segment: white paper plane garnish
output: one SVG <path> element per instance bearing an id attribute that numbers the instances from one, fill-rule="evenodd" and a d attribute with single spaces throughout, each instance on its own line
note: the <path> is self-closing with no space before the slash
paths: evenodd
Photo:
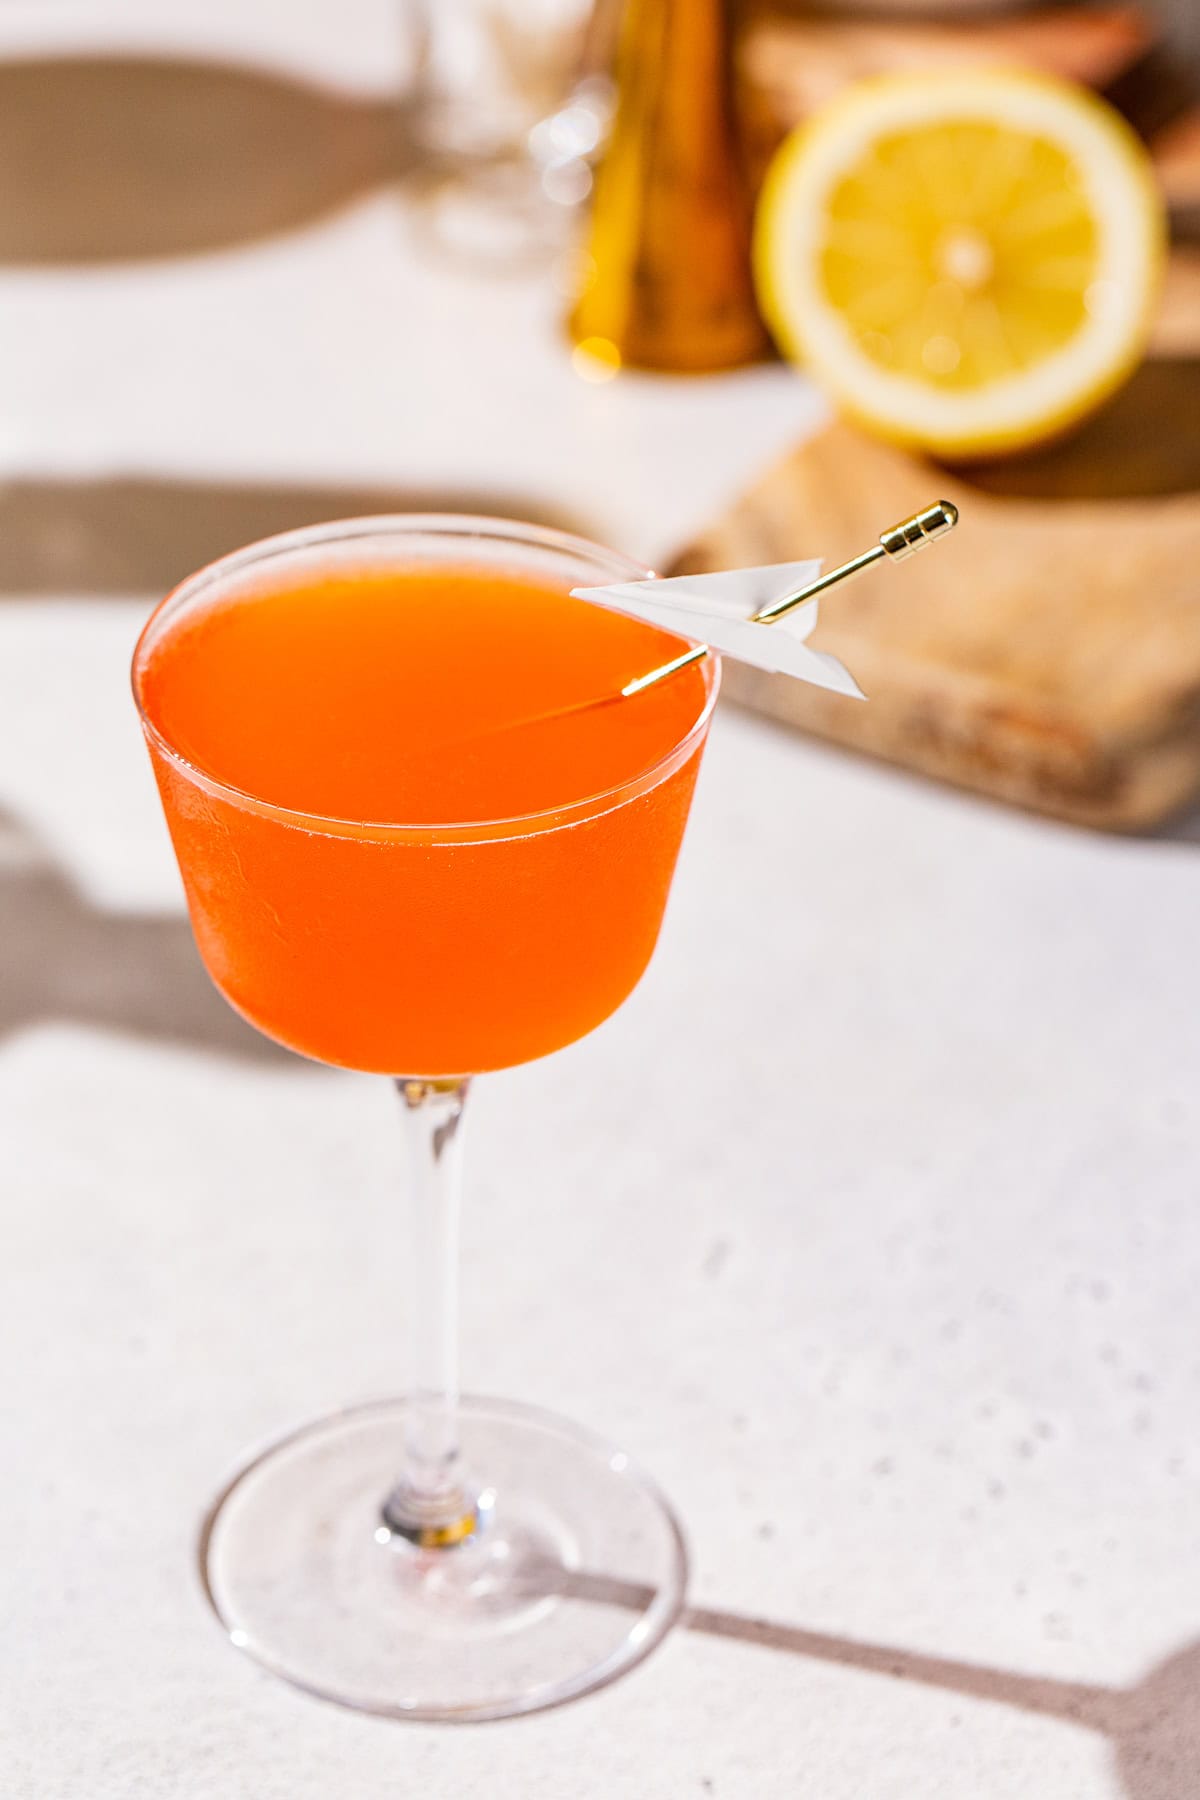
<path id="1" fill-rule="evenodd" d="M 819 559 L 711 573 L 573 589 L 575 596 L 618 611 L 691 640 L 770 673 L 784 673 L 826 689 L 861 699 L 866 698 L 851 674 L 835 656 L 808 648 L 806 642 L 818 622 L 818 601 L 815 597 L 772 622 L 755 622 L 752 615 L 811 584 L 822 570 Z"/>

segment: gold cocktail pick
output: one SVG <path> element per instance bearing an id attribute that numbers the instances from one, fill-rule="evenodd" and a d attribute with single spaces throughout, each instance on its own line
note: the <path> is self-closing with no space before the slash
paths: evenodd
<path id="1" fill-rule="evenodd" d="M 789 594 L 760 607 L 753 615 L 735 620 L 740 632 L 747 624 L 771 625 L 828 589 L 862 573 L 881 560 L 902 561 L 954 528 L 958 521 L 958 509 L 949 501 L 939 501 L 881 534 L 876 544 L 859 556 Z M 627 682 L 623 688 L 511 719 L 499 725 L 492 724 L 474 733 L 460 734 L 437 749 L 444 750 L 505 732 L 547 724 L 592 709 L 615 706 L 655 685 L 710 654 L 709 644 L 697 643 L 673 660 Z M 686 585 L 686 578 L 677 577 L 661 584 L 653 578 L 613 588 L 573 589 L 574 594 L 601 604 L 613 604 L 612 595 Z M 683 635 L 661 612 L 650 622 L 661 630 Z M 860 693 L 847 671 L 836 665 L 850 687 L 838 685 L 834 691 Z M 817 656 L 817 662 L 834 663 L 835 658 Z M 772 569 L 739 573 L 772 574 Z M 710 611 L 708 617 L 715 627 L 718 616 Z"/>
<path id="2" fill-rule="evenodd" d="M 751 615 L 749 623 L 772 624 L 832 587 L 855 578 L 880 561 L 902 562 L 955 527 L 959 517 L 958 509 L 951 501 L 939 501 L 883 532 L 874 546 L 793 593 L 773 602 Z M 699 644 L 666 663 L 628 682 L 620 691 L 621 698 L 631 698 L 709 654 L 709 645 Z"/>

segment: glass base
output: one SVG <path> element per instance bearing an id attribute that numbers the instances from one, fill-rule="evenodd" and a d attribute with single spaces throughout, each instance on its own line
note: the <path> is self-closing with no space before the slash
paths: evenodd
<path id="1" fill-rule="evenodd" d="M 219 1497 L 204 1524 L 199 1564 L 209 1600 L 235 1645 L 296 1687 L 355 1710 L 413 1719 L 480 1720 L 524 1714 L 561 1703 L 609 1682 L 649 1654 L 680 1614 L 688 1562 L 679 1523 L 661 1493 L 625 1454 L 555 1416 L 501 1401 L 470 1399 L 461 1404 L 461 1439 L 466 1466 L 479 1482 L 479 1528 L 473 1536 L 448 1548 L 422 1549 L 386 1529 L 381 1513 L 403 1459 L 406 1404 L 396 1400 L 359 1407 L 303 1427 L 248 1462 Z"/>
<path id="2" fill-rule="evenodd" d="M 523 155 L 446 170 L 432 169 L 409 185 L 420 204 L 412 220 L 431 250 L 468 268 L 504 270 L 542 265 L 566 248 L 577 222 L 577 208 L 555 200 L 546 192 L 544 174 L 530 157 Z"/>

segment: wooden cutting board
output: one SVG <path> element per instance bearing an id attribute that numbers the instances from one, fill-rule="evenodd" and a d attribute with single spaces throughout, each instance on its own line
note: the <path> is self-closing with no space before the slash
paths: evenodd
<path id="1" fill-rule="evenodd" d="M 734 700 L 827 738 L 973 790 L 1071 821 L 1120 831 L 1149 828 L 1200 794 L 1200 430 L 1200 362 L 1150 363 L 1116 402 L 1072 440 L 1032 457 L 955 473 L 884 446 L 840 422 L 785 458 L 677 559 L 671 574 L 823 556 L 828 568 L 869 546 L 882 529 L 938 497 L 953 500 L 962 514 L 955 535 L 901 568 L 882 567 L 824 599 L 815 644 L 841 656 L 869 695 L 867 705 L 727 662 L 725 691 Z"/>

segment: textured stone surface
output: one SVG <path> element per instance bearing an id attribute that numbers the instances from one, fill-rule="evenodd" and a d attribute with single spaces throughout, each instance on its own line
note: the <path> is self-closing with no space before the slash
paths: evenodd
<path id="1" fill-rule="evenodd" d="M 0 597 L 0 1000 L 0 1331 L 4 1630 L 0 1635 L 0 1789 L 7 1800 L 372 1797 L 819 1800 L 1188 1800 L 1196 1784 L 1200 1647 L 1196 1333 L 1200 862 L 1195 841 L 1109 842 L 1007 814 L 838 756 L 732 713 L 716 727 L 659 956 L 635 999 L 593 1038 L 546 1064 L 480 1083 L 469 1144 L 464 1367 L 468 1385 L 547 1404 L 629 1442 L 676 1497 L 692 1537 L 698 1617 L 639 1672 L 593 1699 L 525 1723 L 458 1731 L 366 1721 L 297 1697 L 233 1655 L 206 1614 L 192 1564 L 198 1514 L 241 1449 L 291 1422 L 398 1385 L 404 1245 L 397 1228 L 401 1151 L 387 1088 L 273 1056 L 231 1022 L 191 969 L 172 863 L 127 697 L 124 668 L 145 601 L 88 597 L 84 577 L 64 597 Z M 523 279 L 482 284 L 430 261 L 391 199 L 379 198 L 301 236 L 188 264 L 0 275 L 5 466 L 27 477 L 121 473 L 515 490 L 648 557 L 668 550 L 817 412 L 804 388 L 778 370 L 707 383 L 582 386 L 570 374 L 548 289 Z M 322 6 L 241 8 L 297 67 L 288 19 L 318 75 Z M 363 5 L 327 14 L 330 41 L 376 32 L 383 60 L 390 8 Z M 189 48 L 244 49 L 230 7 L 178 29 Z M 28 44 L 49 8 L 13 5 L 3 27 Z"/>

